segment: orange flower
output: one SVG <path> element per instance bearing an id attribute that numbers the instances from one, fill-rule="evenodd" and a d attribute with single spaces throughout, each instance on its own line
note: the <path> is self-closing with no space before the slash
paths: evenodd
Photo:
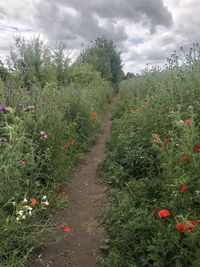
<path id="1" fill-rule="evenodd" d="M 164 210 L 160 210 L 159 213 L 159 217 L 162 218 L 166 218 L 171 216 L 170 212 L 168 211 L 170 210 L 162 209 Z"/>
<path id="2" fill-rule="evenodd" d="M 183 156 L 182 154 L 181 160 L 184 161 L 188 161 L 189 159 L 189 155 L 188 154 L 184 154 Z"/>
<path id="3" fill-rule="evenodd" d="M 37 202 L 35 198 L 31 198 L 33 199 L 30 199 L 30 201 L 32 205 L 36 205 Z"/>
<path id="4" fill-rule="evenodd" d="M 190 126 L 194 123 L 193 122 L 192 118 L 191 118 L 184 120 L 184 123 L 189 126 Z"/>
<path id="5" fill-rule="evenodd" d="M 92 112 L 92 118 L 95 119 L 97 118 L 97 112 Z"/>

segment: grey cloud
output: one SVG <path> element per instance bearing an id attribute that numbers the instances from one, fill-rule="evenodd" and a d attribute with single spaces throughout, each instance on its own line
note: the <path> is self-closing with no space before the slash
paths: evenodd
<path id="1" fill-rule="evenodd" d="M 118 43 L 122 42 L 128 38 L 127 34 L 125 30 L 125 26 L 116 23 L 122 20 L 143 24 L 147 26 L 152 33 L 158 25 L 169 27 L 172 23 L 172 18 L 171 14 L 166 7 L 164 7 L 162 0 L 151 1 L 147 0 L 109 0 L 111 1 L 103 0 L 96 1 L 92 0 L 57 0 L 56 2 L 53 0 L 43 0 L 38 3 L 36 7 L 37 12 L 36 17 L 36 24 L 51 41 L 66 41 L 67 45 L 73 45 L 73 43 L 80 47 L 80 42 L 92 40 L 99 36 L 104 36 L 109 38 Z M 65 12 L 65 8 L 71 7 L 78 13 L 75 15 L 69 12 Z M 107 22 L 102 25 L 100 23 L 101 19 Z"/>
<path id="2" fill-rule="evenodd" d="M 101 17 L 114 18 L 120 19 L 121 18 L 126 19 L 130 19 L 131 21 L 140 22 L 145 16 L 151 21 L 153 25 L 157 25 L 170 26 L 172 22 L 172 18 L 171 14 L 168 10 L 163 4 L 162 0 L 156 0 L 152 1 L 146 0 L 108 0 L 110 1 L 104 0 L 95 1 L 93 0 L 58 0 L 57 2 L 61 3 L 61 4 L 70 6 L 80 11 L 95 13 L 99 14 Z M 53 0 L 48 1 L 52 2 Z"/>

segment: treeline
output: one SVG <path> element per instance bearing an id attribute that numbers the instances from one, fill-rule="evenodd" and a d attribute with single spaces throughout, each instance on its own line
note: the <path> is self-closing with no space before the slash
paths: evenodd
<path id="1" fill-rule="evenodd" d="M 5 82 L 12 79 L 15 84 L 25 87 L 29 90 L 33 90 L 34 86 L 40 86 L 42 89 L 48 83 L 55 83 L 56 86 L 65 86 L 71 83 L 89 83 L 95 80 L 98 82 L 100 78 L 111 83 L 111 84 L 117 91 L 119 83 L 124 76 L 122 69 L 122 63 L 120 53 L 112 41 L 104 38 L 97 38 L 91 46 L 82 51 L 73 64 L 70 64 L 70 59 L 67 54 L 67 51 L 64 44 L 60 44 L 53 49 L 51 48 L 38 38 L 33 38 L 30 40 L 25 40 L 24 38 L 16 37 L 15 40 L 15 46 L 11 51 L 10 56 L 7 58 L 6 67 L 1 62 L 0 71 L 0 79 Z"/>

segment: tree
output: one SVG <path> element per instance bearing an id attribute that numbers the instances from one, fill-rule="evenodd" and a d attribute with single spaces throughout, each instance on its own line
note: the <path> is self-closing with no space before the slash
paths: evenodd
<path id="1" fill-rule="evenodd" d="M 35 37 L 30 40 L 25 40 L 24 38 L 16 37 L 15 40 L 15 46 L 12 50 L 9 57 L 8 62 L 10 69 L 18 73 L 21 81 L 22 86 L 25 86 L 30 91 L 36 83 L 43 88 L 45 84 L 51 82 L 55 82 L 59 85 L 63 85 L 65 82 L 64 72 L 68 65 L 68 59 L 65 55 L 65 48 L 63 44 L 57 45 L 56 49 L 52 50 L 42 42 L 39 38 L 35 38 Z"/>
<path id="2" fill-rule="evenodd" d="M 122 67 L 122 63 L 120 53 L 117 49 L 112 40 L 108 40 L 103 37 L 101 38 L 97 38 L 92 46 L 83 51 L 78 59 L 80 61 L 83 63 L 87 63 L 93 66 L 96 70 L 100 72 L 102 78 L 108 81 L 111 81 L 116 88 L 117 88 L 118 84 L 120 81 L 123 75 Z"/>
<path id="3" fill-rule="evenodd" d="M 131 79 L 135 77 L 135 74 L 130 72 L 129 72 L 125 75 L 124 79 L 126 80 Z"/>

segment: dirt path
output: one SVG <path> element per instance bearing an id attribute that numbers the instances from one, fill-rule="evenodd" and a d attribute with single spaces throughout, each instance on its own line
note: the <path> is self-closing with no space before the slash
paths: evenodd
<path id="1" fill-rule="evenodd" d="M 97 143 L 86 156 L 84 162 L 79 164 L 72 173 L 72 183 L 67 187 L 62 189 L 61 194 L 65 195 L 69 200 L 68 207 L 65 208 L 57 213 L 55 220 L 58 225 L 64 224 L 69 226 L 72 229 L 67 238 L 48 246 L 42 253 L 34 267 L 39 267 L 43 266 L 48 267 L 62 267 L 67 266 L 90 267 L 98 266 L 96 263 L 96 257 L 101 254 L 100 249 L 101 241 L 105 235 L 105 232 L 100 223 L 102 211 L 105 203 L 106 196 L 105 189 L 101 179 L 98 174 L 98 165 L 104 158 L 106 147 L 106 143 L 110 135 L 111 119 L 116 100 L 114 100 L 109 107 L 105 115 L 103 130 L 99 135 Z"/>

